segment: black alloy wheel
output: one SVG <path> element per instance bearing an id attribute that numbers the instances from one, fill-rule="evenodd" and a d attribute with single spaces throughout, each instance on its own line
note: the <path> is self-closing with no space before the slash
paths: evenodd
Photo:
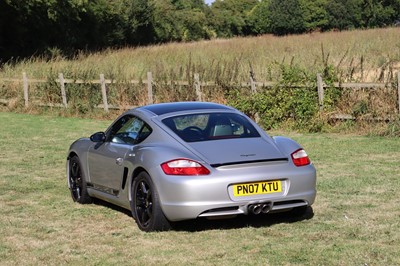
<path id="1" fill-rule="evenodd" d="M 132 214 L 136 221 L 140 229 L 147 232 L 154 231 L 165 231 L 170 229 L 171 227 L 170 223 L 167 219 L 162 211 L 160 206 L 158 193 L 155 189 L 151 179 L 149 175 L 145 172 L 141 172 L 136 178 L 133 183 L 132 188 L 132 200 L 131 204 Z"/>
<path id="2" fill-rule="evenodd" d="M 72 156 L 74 157 L 70 158 L 69 165 L 69 178 L 70 190 L 73 201 L 83 204 L 91 203 L 92 199 L 88 194 L 85 180 L 84 175 L 81 169 L 81 165 L 78 157 L 76 156 Z"/>
<path id="3" fill-rule="evenodd" d="M 137 218 L 140 224 L 144 227 L 148 227 L 152 217 L 153 216 L 152 211 L 153 204 L 152 199 L 152 193 L 149 186 L 145 180 L 141 180 L 137 185 L 135 198 L 135 202 Z"/>

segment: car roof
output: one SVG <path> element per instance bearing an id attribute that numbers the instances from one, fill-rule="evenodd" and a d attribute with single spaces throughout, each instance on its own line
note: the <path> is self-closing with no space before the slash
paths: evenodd
<path id="1" fill-rule="evenodd" d="M 223 105 L 214 103 L 206 102 L 173 102 L 169 103 L 162 103 L 149 105 L 137 108 L 137 110 L 143 110 L 143 109 L 151 112 L 157 115 L 163 115 L 168 113 L 184 111 L 195 110 L 211 109 L 228 110 L 234 110 L 233 108 Z"/>

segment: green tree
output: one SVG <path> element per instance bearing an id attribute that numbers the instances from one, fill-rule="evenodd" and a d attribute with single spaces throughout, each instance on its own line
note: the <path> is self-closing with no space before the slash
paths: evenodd
<path id="1" fill-rule="evenodd" d="M 325 8 L 326 5 L 328 0 L 300 0 L 300 5 L 303 12 L 304 24 L 306 31 L 312 31 L 320 29 L 326 29 L 329 23 L 328 14 Z"/>
<path id="2" fill-rule="evenodd" d="M 125 44 L 135 45 L 138 44 L 145 44 L 150 43 L 154 41 L 153 15 L 155 7 L 147 0 L 138 0 L 134 1 L 130 0 L 120 0 L 117 6 L 113 17 L 119 18 L 120 23 L 119 23 L 113 27 L 118 27 L 119 24 L 122 32 L 122 38 Z"/>
<path id="3" fill-rule="evenodd" d="M 336 29 L 343 30 L 347 29 L 358 28 L 362 26 L 362 8 L 363 0 L 329 0 L 326 5 L 326 9 L 328 13 L 328 18 L 329 22 L 327 28 L 332 29 Z"/>
<path id="4" fill-rule="evenodd" d="M 0 63 L 8 59 L 14 55 L 14 53 L 19 54 L 21 53 L 21 49 L 19 46 L 21 45 L 23 33 L 25 32 L 19 20 L 18 11 L 5 0 L 0 0 Z"/>
<path id="5" fill-rule="evenodd" d="M 277 35 L 294 34 L 302 33 L 306 31 L 306 22 L 304 16 L 304 12 L 300 0 L 271 0 L 269 7 L 270 18 L 271 24 L 271 32 Z"/>
<path id="6" fill-rule="evenodd" d="M 207 25 L 207 21 L 205 13 L 207 8 L 203 0 L 153 0 L 154 8 L 154 14 L 153 19 L 155 35 L 155 39 L 157 42 L 178 41 L 190 41 L 210 38 L 210 30 Z"/>
<path id="7" fill-rule="evenodd" d="M 270 12 L 269 7 L 271 0 L 261 0 L 249 13 L 248 19 L 251 30 L 253 34 L 261 34 L 270 33 L 271 31 L 271 16 Z"/>
<path id="8" fill-rule="evenodd" d="M 363 26 L 368 28 L 373 27 L 380 27 L 389 25 L 393 24 L 394 20 L 400 19 L 400 0 L 392 1 L 394 0 L 385 1 L 369 0 L 365 0 L 363 4 L 363 10 L 362 14 Z"/>
<path id="9" fill-rule="evenodd" d="M 206 7 L 205 2 L 202 0 L 171 0 L 172 4 L 176 7 L 177 10 L 182 10 L 195 9 L 204 10 Z"/>
<path id="10" fill-rule="evenodd" d="M 16 0 L 0 0 L 0 47 L 1 56 L 7 58 L 14 56 L 28 56 L 34 54 L 42 54 L 48 51 L 56 51 L 60 49 L 65 52 L 73 53 L 76 49 L 99 49 L 111 46 L 117 46 L 129 44 L 148 43 L 152 41 L 152 14 L 153 10 L 146 0 L 115 0 L 111 1 L 105 0 L 94 0 L 90 1 L 78 0 L 28 0 L 24 1 Z"/>
<path id="11" fill-rule="evenodd" d="M 222 37 L 228 37 L 248 35 L 251 34 L 250 22 L 248 21 L 251 10 L 258 4 L 258 0 L 216 0 L 211 6 L 211 11 L 209 15 L 209 22 L 211 26 L 216 30 L 217 36 Z"/>

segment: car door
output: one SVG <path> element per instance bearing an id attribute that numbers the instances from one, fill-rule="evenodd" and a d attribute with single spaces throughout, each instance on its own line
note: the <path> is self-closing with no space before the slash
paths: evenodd
<path id="1" fill-rule="evenodd" d="M 139 135 L 143 135 L 141 131 L 149 131 L 149 127 L 140 119 L 131 115 L 127 115 L 116 121 L 107 133 L 105 142 L 95 144 L 89 149 L 88 158 L 88 163 L 90 179 L 94 188 L 110 194 L 118 195 L 120 188 L 121 190 L 126 165 L 125 161 L 132 151 L 133 146 L 137 143 Z"/>

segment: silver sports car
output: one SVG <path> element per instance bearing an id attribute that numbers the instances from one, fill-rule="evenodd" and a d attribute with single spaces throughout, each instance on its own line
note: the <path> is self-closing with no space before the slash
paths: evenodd
<path id="1" fill-rule="evenodd" d="M 149 105 L 129 110 L 117 118 L 105 132 L 98 132 L 87 138 L 78 139 L 70 147 L 67 159 L 67 170 L 68 184 L 73 200 L 82 204 L 91 202 L 95 197 L 130 210 L 140 229 L 146 231 L 158 231 L 171 229 L 171 222 L 203 217 L 212 218 L 222 218 L 245 214 L 256 215 L 269 212 L 292 211 L 298 215 L 304 213 L 314 202 L 316 195 L 316 171 L 307 154 L 299 144 L 286 137 L 271 137 L 249 118 L 234 108 L 219 104 L 200 102 L 180 102 Z"/>

